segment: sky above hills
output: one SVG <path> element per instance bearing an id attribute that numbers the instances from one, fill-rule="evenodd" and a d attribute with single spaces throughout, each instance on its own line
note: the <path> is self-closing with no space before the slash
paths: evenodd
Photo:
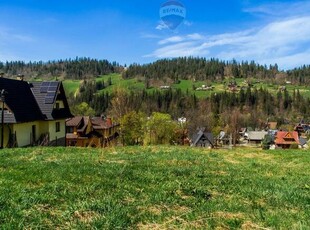
<path id="1" fill-rule="evenodd" d="M 45 61 L 79 57 L 88 57 L 116 61 L 121 64 L 142 63 L 148 63 L 163 58 L 186 56 L 217 58 L 224 60 L 253 60 L 261 64 L 271 64 L 278 63 L 280 69 L 289 69 L 310 63 L 310 1 L 290 1 L 286 0 L 278 1 L 269 0 L 257 1 L 249 0 L 207 1 L 181 0 L 186 10 L 186 16 L 184 20 L 175 30 L 171 30 L 160 18 L 160 8 L 165 1 L 159 0 L 144 1 L 138 0 L 127 1 L 113 0 L 55 0 L 51 1 L 37 0 L 1 0 L 0 5 L 0 61 L 12 60 L 37 61 L 41 60 Z"/>

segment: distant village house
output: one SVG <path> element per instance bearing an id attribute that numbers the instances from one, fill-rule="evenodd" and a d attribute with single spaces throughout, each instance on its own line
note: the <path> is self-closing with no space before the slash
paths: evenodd
<path id="1" fill-rule="evenodd" d="M 297 146 L 297 149 L 300 143 L 299 140 L 298 132 L 294 131 L 295 132 L 278 131 L 275 140 L 275 144 L 277 148 L 288 149 L 292 147 L 292 145 Z"/>

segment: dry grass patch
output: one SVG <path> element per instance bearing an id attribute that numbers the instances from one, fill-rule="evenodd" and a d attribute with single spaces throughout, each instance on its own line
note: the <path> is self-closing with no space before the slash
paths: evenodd
<path id="1" fill-rule="evenodd" d="M 177 190 L 176 193 L 182 200 L 187 200 L 193 198 L 193 196 L 190 196 L 183 193 L 183 191 L 179 190 Z"/>
<path id="2" fill-rule="evenodd" d="M 242 162 L 238 161 L 231 156 L 224 156 L 224 160 L 229 163 L 234 164 L 242 164 L 240 163 Z"/>
<path id="3" fill-rule="evenodd" d="M 125 164 L 128 162 L 124 160 L 112 160 L 114 161 L 109 160 L 105 160 L 106 163 L 113 164 Z"/>
<path id="4" fill-rule="evenodd" d="M 251 222 L 252 221 L 247 221 L 243 223 L 241 227 L 242 230 L 272 230 L 269 228 L 265 228 L 260 226 L 256 224 Z"/>
<path id="5" fill-rule="evenodd" d="M 222 212 L 216 212 L 211 215 L 215 218 L 226 219 L 244 219 L 245 217 L 246 216 L 242 213 L 238 213 Z"/>
<path id="6" fill-rule="evenodd" d="M 274 156 L 270 154 L 267 154 L 263 152 L 247 152 L 249 153 L 241 154 L 237 154 L 238 156 L 242 158 L 253 159 L 267 160 L 271 160 L 274 159 Z"/>
<path id="7" fill-rule="evenodd" d="M 99 214 L 95 213 L 97 212 L 89 211 L 75 211 L 73 215 L 76 220 L 77 218 L 80 222 L 85 223 L 92 223 L 95 219 L 99 218 Z"/>

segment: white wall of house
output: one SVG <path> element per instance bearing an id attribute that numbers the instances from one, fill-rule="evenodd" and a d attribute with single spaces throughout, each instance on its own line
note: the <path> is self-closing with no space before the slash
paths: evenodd
<path id="1" fill-rule="evenodd" d="M 65 136 L 65 128 L 66 128 L 65 124 L 65 120 L 56 120 L 54 121 L 48 121 L 48 129 L 50 136 L 50 141 L 55 141 L 57 139 L 64 138 Z M 60 128 L 58 132 L 56 129 L 56 123 L 59 122 L 59 126 Z"/>
<path id="2" fill-rule="evenodd" d="M 58 120 L 56 121 L 37 121 L 25 123 L 14 124 L 10 125 L 11 133 L 12 134 L 16 133 L 16 138 L 18 146 L 19 147 L 23 147 L 31 145 L 33 140 L 33 136 L 32 131 L 34 125 L 35 128 L 35 140 L 33 141 L 38 141 L 42 134 L 46 134 L 49 133 L 50 139 L 50 141 L 54 141 L 57 139 L 64 138 L 65 136 L 65 120 Z M 4 133 L 4 147 L 6 147 L 8 143 L 9 139 L 9 128 L 6 124 L 5 126 Z M 59 131 L 56 130 L 56 123 L 59 122 Z M 0 133 L 0 139 L 1 137 L 1 131 Z"/>
<path id="3" fill-rule="evenodd" d="M 40 131 L 39 126 L 40 128 L 40 122 L 38 121 L 34 122 L 33 122 L 14 124 L 13 127 L 13 132 L 14 134 L 16 131 L 16 136 L 18 147 L 22 147 L 31 145 L 32 137 L 32 130 L 33 124 L 35 127 L 36 136 L 36 140 L 41 136 Z"/>

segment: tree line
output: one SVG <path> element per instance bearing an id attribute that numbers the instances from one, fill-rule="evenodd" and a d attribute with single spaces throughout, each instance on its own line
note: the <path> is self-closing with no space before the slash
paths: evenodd
<path id="1" fill-rule="evenodd" d="M 77 57 L 74 59 L 63 59 L 45 62 L 41 61 L 28 62 L 20 61 L 12 61 L 0 62 L 0 73 L 4 73 L 6 77 L 14 77 L 18 75 L 23 75 L 27 78 L 45 78 L 58 77 L 70 79 L 87 79 L 102 75 L 113 73 L 121 73 L 124 79 L 139 77 L 144 78 L 147 84 L 149 79 L 161 80 L 172 79 L 173 81 L 184 80 L 192 80 L 203 81 L 208 80 L 213 81 L 218 80 L 222 80 L 226 77 L 243 78 L 251 78 L 262 79 L 273 82 L 276 81 L 282 83 L 285 81 L 290 81 L 295 84 L 310 85 L 310 65 L 306 65 L 286 71 L 280 71 L 277 64 L 271 65 L 261 65 L 252 61 L 247 61 L 237 62 L 236 60 L 226 61 L 213 58 L 209 59 L 192 57 L 184 57 L 169 59 L 162 59 L 149 64 L 132 64 L 127 68 L 122 66 L 116 62 L 110 62 L 107 60 L 101 60 L 83 57 Z"/>
<path id="2" fill-rule="evenodd" d="M 267 66 L 258 64 L 253 61 L 249 62 L 247 61 L 237 62 L 236 60 L 228 61 L 224 61 L 212 58 L 212 59 L 188 57 L 181 57 L 179 58 L 159 60 L 153 63 L 141 65 L 139 64 L 132 64 L 124 71 L 122 76 L 126 79 L 128 78 L 143 77 L 147 80 L 152 79 L 162 80 L 171 79 L 174 81 L 183 80 L 191 80 L 204 81 L 209 80 L 211 81 L 222 80 L 226 77 L 243 78 L 250 78 L 263 79 L 272 82 L 284 83 L 286 80 L 296 84 L 310 84 L 310 66 L 305 66 L 287 71 L 280 71 L 277 64 Z"/>
<path id="3" fill-rule="evenodd" d="M 81 58 L 77 57 L 74 59 L 70 59 L 42 62 L 44 61 L 34 62 L 15 61 L 5 62 L 0 62 L 0 72 L 4 73 L 5 77 L 14 77 L 18 75 L 23 75 L 27 78 L 43 78 L 60 77 L 66 79 L 81 79 L 92 78 L 100 75 L 104 75 L 112 73 L 121 72 L 123 68 L 116 62 L 112 62 L 112 63 L 107 60 L 100 60 L 88 58 Z"/>

